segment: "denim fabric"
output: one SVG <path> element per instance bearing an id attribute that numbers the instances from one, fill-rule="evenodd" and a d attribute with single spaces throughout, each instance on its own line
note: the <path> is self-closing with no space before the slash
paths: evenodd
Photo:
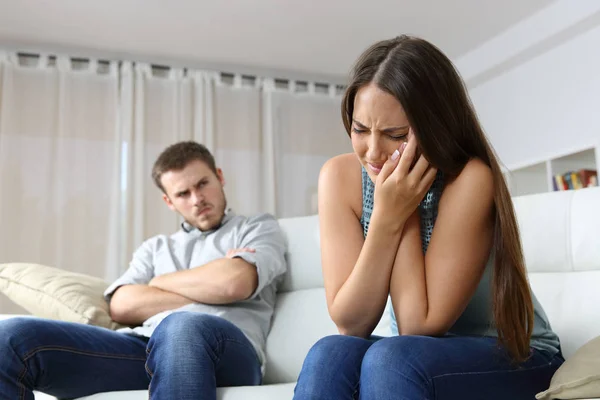
<path id="1" fill-rule="evenodd" d="M 261 366 L 255 350 L 241 330 L 222 318 L 203 314 L 178 312 L 169 316 L 160 323 L 150 339 L 121 333 L 93 326 L 32 318 L 16 318 L 0 321 L 0 399 L 34 399 L 32 389 L 61 398 L 76 398 L 100 392 L 150 389 L 150 398 L 163 400 L 216 399 L 216 386 L 257 385 L 261 383 Z"/>
<path id="2" fill-rule="evenodd" d="M 383 400 L 533 400 L 536 393 L 547 389 L 554 373 L 564 361 L 561 355 L 553 355 L 533 348 L 530 358 L 522 364 L 514 365 L 506 353 L 497 346 L 496 338 L 451 336 L 439 338 L 420 336 L 395 336 L 378 340 L 371 340 L 338 335 L 323 338 L 314 345 L 305 360 L 295 391 L 294 400 L 336 400 L 340 399 Z"/>

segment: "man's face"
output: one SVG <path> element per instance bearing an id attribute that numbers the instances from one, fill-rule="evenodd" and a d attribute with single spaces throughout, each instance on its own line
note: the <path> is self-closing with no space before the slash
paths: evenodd
<path id="1" fill-rule="evenodd" d="M 223 187 L 225 183 L 222 172 L 219 168 L 216 175 L 206 164 L 198 159 L 189 163 L 181 170 L 168 171 L 161 176 L 161 182 L 164 189 L 163 199 L 172 210 L 178 212 L 191 225 L 203 231 L 210 230 L 219 226 L 224 216 L 226 205 L 226 201 Z"/>

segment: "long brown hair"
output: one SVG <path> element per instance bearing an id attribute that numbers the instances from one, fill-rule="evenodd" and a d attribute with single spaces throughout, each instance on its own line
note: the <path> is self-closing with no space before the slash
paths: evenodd
<path id="1" fill-rule="evenodd" d="M 533 328 L 534 314 L 531 292 L 528 283 L 519 233 L 512 201 L 496 156 L 485 135 L 469 98 L 463 81 L 451 62 L 437 47 L 422 39 L 405 36 L 375 43 L 361 55 L 356 64 L 342 102 L 342 117 L 346 130 L 350 135 L 355 96 L 358 90 L 369 83 L 374 83 L 383 90 L 395 96 L 403 107 L 421 150 L 430 163 L 443 172 L 446 177 L 456 177 L 471 158 L 479 158 L 489 166 L 493 174 L 494 184 L 494 205 L 495 223 L 493 245 L 495 263 L 492 284 L 493 309 L 494 321 L 500 344 L 506 348 L 515 362 L 526 360 L 530 352 L 529 345 Z"/>

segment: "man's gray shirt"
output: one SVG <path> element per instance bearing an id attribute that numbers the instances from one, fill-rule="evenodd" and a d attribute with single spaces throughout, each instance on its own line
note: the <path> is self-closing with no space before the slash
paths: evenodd
<path id="1" fill-rule="evenodd" d="M 147 319 L 141 326 L 118 330 L 121 332 L 150 337 L 157 326 L 165 317 L 174 312 L 186 311 L 209 314 L 223 318 L 240 328 L 254 347 L 263 365 L 265 360 L 264 348 L 267 334 L 269 330 L 276 297 L 276 288 L 286 271 L 285 254 L 285 239 L 276 219 L 267 213 L 248 218 L 236 215 L 229 210 L 220 227 L 210 231 L 201 231 L 186 223 L 182 223 L 182 229 L 170 236 L 160 235 L 147 240 L 137 249 L 127 271 L 105 290 L 104 296 L 108 302 L 118 287 L 129 284 L 148 284 L 153 277 L 160 275 L 202 266 L 214 260 L 225 257 L 229 250 L 243 248 L 255 249 L 255 253 L 247 252 L 239 253 L 235 255 L 256 266 L 258 275 L 258 285 L 252 296 L 247 300 L 226 305 L 190 304 L 174 310 L 162 312 Z"/>

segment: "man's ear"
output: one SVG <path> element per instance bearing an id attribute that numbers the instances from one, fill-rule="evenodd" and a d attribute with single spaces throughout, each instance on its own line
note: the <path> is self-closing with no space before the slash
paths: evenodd
<path id="1" fill-rule="evenodd" d="M 225 186 L 226 181 L 225 180 L 222 169 L 221 168 L 217 168 L 216 173 L 218 178 L 221 183 L 222 186 Z"/>
<path id="2" fill-rule="evenodd" d="M 163 192 L 162 196 L 163 200 L 171 210 L 176 211 L 174 206 L 171 200 L 167 195 L 167 194 Z"/>

